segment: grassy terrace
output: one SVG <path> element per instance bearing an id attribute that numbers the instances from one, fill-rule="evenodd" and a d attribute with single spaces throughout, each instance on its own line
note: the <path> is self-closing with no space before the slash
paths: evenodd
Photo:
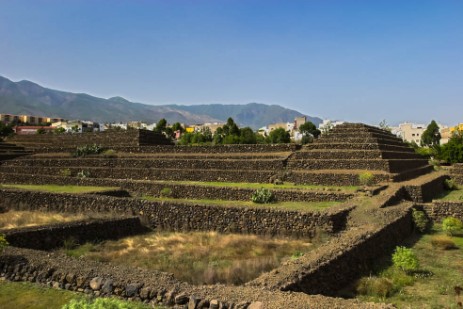
<path id="1" fill-rule="evenodd" d="M 438 199 L 445 201 L 454 201 L 463 202 L 463 189 L 457 189 L 459 190 L 445 191 Z"/>
<path id="2" fill-rule="evenodd" d="M 391 265 L 390 258 L 378 264 L 378 268 L 369 278 L 381 278 L 374 289 L 381 294 L 387 294 L 386 296 L 370 295 L 356 296 L 364 301 L 368 301 L 392 303 L 399 308 L 461 308 L 456 304 L 463 300 L 463 292 L 460 297 L 456 292 L 456 287 L 463 287 L 462 275 L 463 265 L 463 237 L 447 236 L 441 230 L 440 225 L 435 225 L 432 231 L 426 235 L 411 237 L 405 245 L 412 248 L 418 258 L 420 266 L 417 272 L 407 274 Z"/>
<path id="3" fill-rule="evenodd" d="M 108 215 L 102 214 L 93 213 L 88 215 L 86 214 L 66 214 L 49 212 L 27 211 L 9 211 L 4 213 L 0 213 L 0 229 L 10 229 L 14 228 L 35 226 L 69 222 L 93 219 L 104 218 L 108 218 Z"/>
<path id="4" fill-rule="evenodd" d="M 0 281 L 0 308 L 31 309 L 59 309 L 74 299 L 79 300 L 85 299 L 85 297 L 82 293 L 78 293 L 65 290 L 48 288 L 43 286 L 26 282 L 16 282 Z M 146 309 L 153 307 L 140 303 L 122 301 L 120 302 L 126 306 L 118 308 L 135 309 Z M 154 307 L 157 309 L 162 309 L 165 307 Z"/>
<path id="5" fill-rule="evenodd" d="M 188 181 L 158 181 L 153 181 L 154 183 L 165 184 L 165 186 L 178 184 L 185 185 L 209 186 L 214 187 L 223 187 L 242 188 L 255 189 L 264 188 L 277 190 L 280 189 L 308 190 L 319 191 L 328 191 L 351 192 L 355 192 L 360 188 L 357 186 L 330 186 L 308 185 L 296 185 L 292 183 L 284 183 L 280 185 L 273 184 L 269 183 L 246 183 L 224 182 L 210 182 Z"/>
<path id="6" fill-rule="evenodd" d="M 216 283 L 241 284 L 255 278 L 260 274 L 279 266 L 281 262 L 290 259 L 295 259 L 316 247 L 309 240 L 234 234 L 222 234 L 215 232 L 201 232 L 179 233 L 165 232 L 163 233 L 154 233 L 127 238 L 115 241 L 108 241 L 97 244 L 88 243 L 73 249 L 63 250 L 70 256 L 87 259 L 91 259 L 115 264 L 163 271 L 173 273 L 177 279 L 196 284 L 212 284 Z"/>
<path id="7" fill-rule="evenodd" d="M 56 193 L 65 193 L 80 194 L 89 193 L 100 192 L 120 189 L 117 187 L 108 187 L 86 186 L 80 186 L 68 185 L 64 186 L 60 185 L 32 185 L 10 184 L 0 184 L 0 188 L 9 188 L 25 190 L 32 191 L 38 191 Z"/>
<path id="8" fill-rule="evenodd" d="M 172 202 L 185 204 L 198 205 L 207 205 L 227 207 L 243 207 L 266 208 L 282 210 L 309 211 L 319 211 L 338 205 L 342 204 L 342 202 L 326 201 L 328 202 L 278 202 L 274 203 L 262 204 L 254 203 L 250 201 L 231 201 L 223 200 L 193 199 L 162 198 L 149 196 L 145 196 L 141 198 L 149 201 L 164 202 Z"/>

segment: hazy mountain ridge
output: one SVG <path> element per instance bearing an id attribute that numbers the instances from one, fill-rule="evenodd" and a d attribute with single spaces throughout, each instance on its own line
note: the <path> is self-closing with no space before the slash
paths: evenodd
<path id="1" fill-rule="evenodd" d="M 243 126 L 250 126 L 254 128 L 258 128 L 270 123 L 293 121 L 295 116 L 302 116 L 299 112 L 276 105 L 269 105 L 254 103 L 242 105 L 233 105 L 211 104 L 185 106 L 181 105 L 151 105 L 131 102 L 121 97 L 114 97 L 106 99 L 96 97 L 83 93 L 73 93 L 45 88 L 35 83 L 26 80 L 15 82 L 0 76 L 0 113 L 20 114 L 88 120 L 100 122 L 111 122 L 144 121 L 149 123 L 156 122 L 162 118 L 166 118 L 169 123 L 178 122 L 189 124 L 211 122 L 224 122 L 229 117 L 234 118 L 236 122 Z M 322 119 L 307 117 L 317 125 Z"/>

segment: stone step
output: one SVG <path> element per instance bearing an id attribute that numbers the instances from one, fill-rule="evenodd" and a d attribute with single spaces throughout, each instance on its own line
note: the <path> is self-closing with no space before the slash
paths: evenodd
<path id="1" fill-rule="evenodd" d="M 361 174 L 367 172 L 364 170 L 320 170 L 316 171 L 298 170 L 292 170 L 287 177 L 285 181 L 293 182 L 297 184 L 314 185 L 350 186 L 357 186 L 361 184 L 359 178 Z M 390 181 L 394 175 L 385 172 L 371 171 L 367 171 L 374 175 L 373 177 L 372 184 Z"/>
<path id="2" fill-rule="evenodd" d="M 320 150 L 302 151 L 294 153 L 290 160 L 297 159 L 380 159 L 378 158 L 387 159 L 422 159 L 423 157 L 413 152 L 386 151 L 376 150 L 342 150 L 322 149 Z"/>
<path id="3" fill-rule="evenodd" d="M 353 137 L 364 138 L 368 137 L 373 138 L 393 139 L 401 141 L 403 140 L 394 135 L 390 133 L 380 132 L 357 131 L 352 130 L 353 131 L 348 131 L 332 132 L 328 134 L 321 137 L 323 139 L 340 138 L 344 138 L 344 139 Z"/>
<path id="4" fill-rule="evenodd" d="M 348 143 L 342 142 L 344 143 L 318 143 L 308 144 L 304 146 L 300 152 L 306 151 L 310 151 L 316 149 L 320 150 L 325 149 L 329 150 L 333 149 L 340 150 L 382 150 L 389 151 L 412 152 L 416 152 L 412 148 L 404 145 L 392 145 L 373 143 L 366 144 L 362 143 Z"/>
<path id="5" fill-rule="evenodd" d="M 364 138 L 360 138 L 354 137 L 356 138 L 343 139 L 345 138 L 321 138 L 315 141 L 314 144 L 323 144 L 344 143 L 349 144 L 353 143 L 366 144 L 383 144 L 399 146 L 406 146 L 406 145 L 403 141 L 396 139 L 392 139 L 386 138 L 388 139 L 380 138 L 369 138 L 371 137 Z"/>
<path id="6" fill-rule="evenodd" d="M 58 176 L 70 173 L 73 178 L 80 172 L 87 172 L 87 177 L 94 178 L 124 179 L 145 180 L 201 181 L 247 182 L 256 183 L 267 183 L 278 173 L 273 170 L 245 170 L 203 169 L 183 169 L 165 168 L 161 169 L 151 168 L 112 168 L 88 167 L 84 168 L 80 167 L 11 167 L 2 165 L 0 168 L 0 173 L 17 173 L 33 175 L 45 175 Z"/>
<path id="7" fill-rule="evenodd" d="M 271 170 L 282 169 L 286 166 L 284 160 L 278 159 L 231 159 L 204 159 L 166 158 L 160 159 L 118 158 L 93 158 L 86 157 L 80 158 L 57 159 L 59 158 L 18 160 L 8 162 L 3 166 L 48 167 L 78 167 L 85 168 L 89 167 L 112 168 L 155 168 L 196 169 L 251 170 Z"/>
<path id="8" fill-rule="evenodd" d="M 428 160 L 424 159 L 419 160 L 415 159 L 410 160 L 396 159 L 343 159 L 319 159 L 307 160 L 303 159 L 301 160 L 290 160 L 288 163 L 288 168 L 293 169 L 323 170 L 330 169 L 334 170 L 338 169 L 345 170 L 376 170 L 394 173 L 398 173 L 403 171 L 420 167 L 428 164 Z"/>

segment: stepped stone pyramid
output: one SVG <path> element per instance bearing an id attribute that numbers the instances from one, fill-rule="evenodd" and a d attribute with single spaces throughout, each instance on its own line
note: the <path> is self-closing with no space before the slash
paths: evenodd
<path id="1" fill-rule="evenodd" d="M 12 159 L 29 154 L 31 153 L 23 148 L 25 147 L 21 147 L 14 144 L 8 143 L 6 143 L 0 140 L 0 161 L 2 161 Z"/>
<path id="2" fill-rule="evenodd" d="M 375 182 L 392 181 L 400 181 L 416 177 L 432 171 L 432 167 L 428 163 L 427 159 L 415 153 L 413 149 L 391 133 L 381 129 L 363 124 L 348 123 L 337 126 L 312 144 L 305 146 L 301 150 L 296 152 L 289 158 L 287 167 L 291 172 L 291 180 L 297 183 L 318 184 L 354 185 L 358 183 L 359 174 L 369 171 L 374 174 Z"/>

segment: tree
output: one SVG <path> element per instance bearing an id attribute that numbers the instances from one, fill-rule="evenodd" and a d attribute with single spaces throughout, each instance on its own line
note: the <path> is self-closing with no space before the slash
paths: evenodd
<path id="1" fill-rule="evenodd" d="M 277 128 L 269 133 L 268 140 L 271 143 L 289 143 L 290 141 L 290 134 L 283 128 Z"/>
<path id="2" fill-rule="evenodd" d="M 421 138 L 421 142 L 422 146 L 435 146 L 440 144 L 440 142 L 441 136 L 439 131 L 439 127 L 436 122 L 433 119 L 431 122 L 423 133 Z"/>
<path id="3" fill-rule="evenodd" d="M 2 122 L 0 122 L 0 137 L 4 137 L 10 135 L 14 132 L 12 124 L 7 125 Z"/>
<path id="4" fill-rule="evenodd" d="M 389 131 L 390 133 L 391 129 L 387 123 L 385 119 L 383 119 L 379 124 L 379 128 L 383 130 L 388 131 Z"/>
<path id="5" fill-rule="evenodd" d="M 166 119 L 162 118 L 163 119 L 160 119 L 156 125 L 156 128 L 155 126 L 154 131 L 160 133 L 164 132 L 167 126 L 167 122 Z"/>
<path id="6" fill-rule="evenodd" d="M 302 144 L 306 144 L 312 141 L 312 136 L 313 138 L 317 138 L 320 136 L 321 132 L 312 122 L 309 121 L 299 126 L 299 132 L 303 135 L 302 140 Z"/>
<path id="7" fill-rule="evenodd" d="M 179 133 L 183 133 L 185 130 L 182 125 L 178 122 L 177 122 L 172 125 L 172 129 L 174 132 L 179 131 L 181 132 Z"/>
<path id="8" fill-rule="evenodd" d="M 256 144 L 257 142 L 256 135 L 253 130 L 249 127 L 245 127 L 245 128 L 240 129 L 240 144 Z"/>
<path id="9" fill-rule="evenodd" d="M 444 160 L 448 163 L 463 163 L 463 136 L 461 132 L 456 132 L 450 139 L 448 143 L 442 146 L 440 151 L 438 154 L 438 159 Z"/>

